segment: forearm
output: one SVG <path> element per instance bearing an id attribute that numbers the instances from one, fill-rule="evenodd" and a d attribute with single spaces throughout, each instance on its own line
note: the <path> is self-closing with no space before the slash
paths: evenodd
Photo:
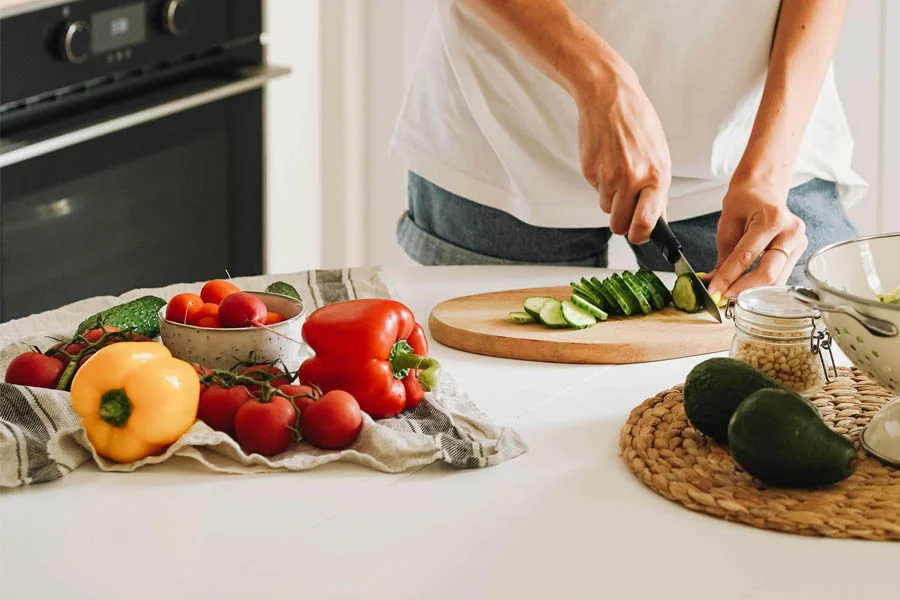
<path id="1" fill-rule="evenodd" d="M 808 122 L 816 103 L 839 37 L 847 4 L 847 0 L 784 0 L 777 24 L 763 95 L 745 152 L 734 176 L 734 180 L 759 182 L 786 192 L 790 186 L 794 167 Z"/>
<path id="2" fill-rule="evenodd" d="M 599 88 L 617 77 L 634 76 L 626 63 L 604 39 L 585 23 L 561 0 L 458 0 L 459 4 L 475 15 L 540 71 L 564 88 L 578 101 L 597 93 Z"/>

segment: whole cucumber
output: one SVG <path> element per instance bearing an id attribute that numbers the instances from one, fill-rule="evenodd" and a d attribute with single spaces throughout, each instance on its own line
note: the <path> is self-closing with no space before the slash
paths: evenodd
<path id="1" fill-rule="evenodd" d="M 154 338 L 159 335 L 158 311 L 167 303 L 164 299 L 154 296 L 148 295 L 112 307 L 94 314 L 80 323 L 77 330 L 78 335 L 101 324 L 112 326 L 122 330 L 130 329 L 137 334 L 150 338 Z"/>

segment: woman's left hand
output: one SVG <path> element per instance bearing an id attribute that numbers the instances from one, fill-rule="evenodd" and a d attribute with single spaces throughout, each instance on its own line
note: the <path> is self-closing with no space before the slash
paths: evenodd
<path id="1" fill-rule="evenodd" d="M 724 297 L 733 297 L 745 289 L 757 286 L 784 284 L 807 246 L 804 222 L 786 207 L 788 189 L 762 182 L 733 179 L 724 200 L 717 235 L 718 258 L 715 268 L 710 273 L 709 293 L 719 292 Z M 758 263 L 752 271 L 747 272 L 758 258 Z"/>

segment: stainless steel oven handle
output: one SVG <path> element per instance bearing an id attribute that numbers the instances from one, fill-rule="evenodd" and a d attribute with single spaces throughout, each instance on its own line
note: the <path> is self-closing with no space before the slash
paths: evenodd
<path id="1" fill-rule="evenodd" d="M 270 80 L 287 74 L 291 71 L 285 67 L 269 67 L 246 68 L 241 79 L 197 93 L 166 102 L 122 116 L 81 128 L 6 151 L 0 155 L 0 167 L 8 166 L 106 135 L 239 94 L 266 84 Z"/>

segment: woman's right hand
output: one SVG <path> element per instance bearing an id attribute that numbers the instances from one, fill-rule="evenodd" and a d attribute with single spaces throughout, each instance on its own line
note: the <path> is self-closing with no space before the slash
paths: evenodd
<path id="1" fill-rule="evenodd" d="M 610 215 L 610 229 L 614 234 L 627 235 L 630 242 L 640 244 L 647 242 L 658 219 L 664 215 L 671 178 L 671 163 L 667 142 L 657 113 L 642 89 L 635 74 L 626 64 L 608 68 L 598 82 L 575 94 L 579 115 L 579 146 L 582 171 L 585 178 L 598 192 L 601 211 Z"/>

